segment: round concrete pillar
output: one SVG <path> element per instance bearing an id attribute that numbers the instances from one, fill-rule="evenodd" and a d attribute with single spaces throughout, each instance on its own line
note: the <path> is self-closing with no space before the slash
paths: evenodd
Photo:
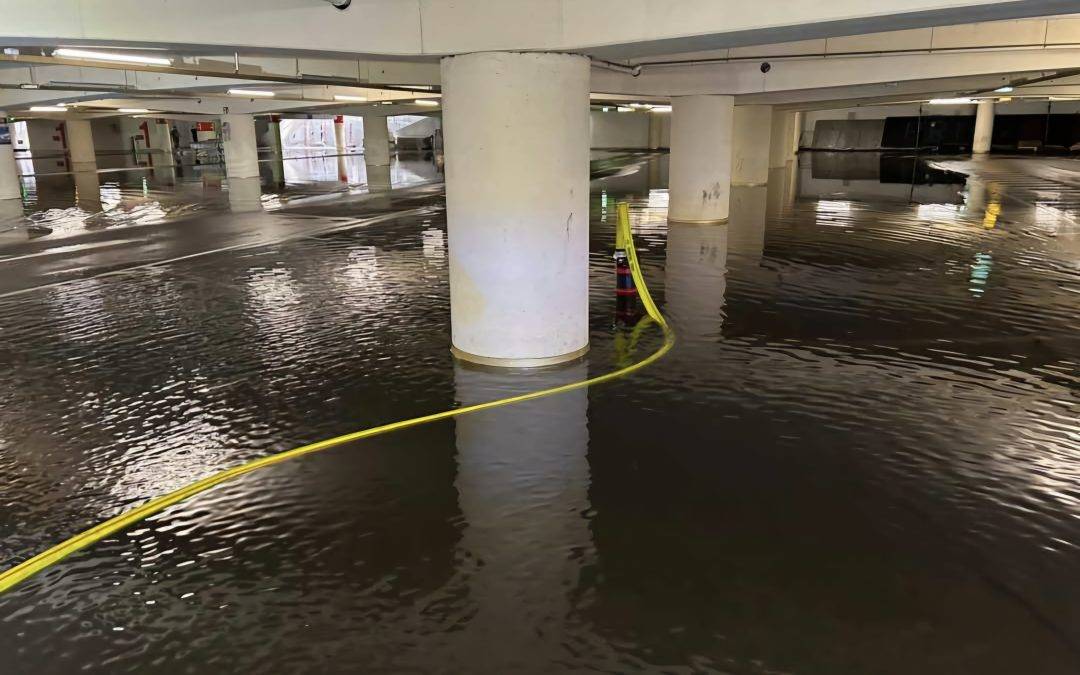
<path id="1" fill-rule="evenodd" d="M 731 184 L 735 186 L 754 186 L 767 184 L 768 180 L 772 124 L 772 106 L 764 105 L 735 106 L 733 122 L 733 144 Z"/>
<path id="2" fill-rule="evenodd" d="M 255 129 L 254 116 L 246 114 L 229 114 L 221 116 L 222 130 L 222 141 L 224 149 L 227 178 L 249 178 L 260 176 L 259 169 L 257 147 L 257 139 Z"/>
<path id="3" fill-rule="evenodd" d="M 338 155 L 346 154 L 347 150 L 346 145 L 346 133 L 344 117 L 343 115 L 337 115 L 334 119 L 335 148 Z"/>
<path id="4" fill-rule="evenodd" d="M 65 122 L 67 143 L 72 171 L 97 171 L 95 148 L 92 133 L 91 123 L 87 120 L 78 120 L 70 119 Z"/>
<path id="5" fill-rule="evenodd" d="M 990 152 L 993 130 L 995 101 L 991 99 L 983 99 L 978 101 L 976 113 L 976 118 L 972 152 L 976 154 L 984 154 Z"/>
<path id="6" fill-rule="evenodd" d="M 696 95 L 672 98 L 671 149 L 669 180 L 669 220 L 684 222 L 720 222 L 728 218 L 731 173 L 734 100 L 732 96 L 710 95 Z"/>
<path id="7" fill-rule="evenodd" d="M 571 54 L 486 52 L 442 58 L 447 204 L 453 352 L 460 358 L 490 365 L 532 367 L 573 360 L 588 348 L 589 100 L 589 59 Z"/>
<path id="8" fill-rule="evenodd" d="M 21 183 L 14 155 L 14 147 L 10 141 L 6 143 L 0 143 L 0 200 L 15 199 L 21 199 L 22 195 Z M 5 112 L 0 110 L 0 126 L 4 126 L 10 140 L 11 129 Z"/>
<path id="9" fill-rule="evenodd" d="M 386 116 L 364 115 L 363 122 L 364 141 L 363 139 L 365 163 L 370 166 L 386 166 L 390 164 L 389 137 Z"/>
<path id="10" fill-rule="evenodd" d="M 346 142 L 346 132 L 344 116 L 338 114 L 334 119 L 335 150 L 337 157 L 337 165 L 339 182 L 348 182 L 347 166 L 345 155 L 347 151 Z"/>

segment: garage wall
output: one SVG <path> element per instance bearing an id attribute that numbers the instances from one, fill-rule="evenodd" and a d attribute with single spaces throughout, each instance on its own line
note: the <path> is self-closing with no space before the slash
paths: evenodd
<path id="1" fill-rule="evenodd" d="M 639 112 L 617 112 L 613 109 L 607 112 L 596 110 L 590 112 L 590 118 L 592 133 L 591 148 L 648 148 L 649 134 L 649 113 Z"/>

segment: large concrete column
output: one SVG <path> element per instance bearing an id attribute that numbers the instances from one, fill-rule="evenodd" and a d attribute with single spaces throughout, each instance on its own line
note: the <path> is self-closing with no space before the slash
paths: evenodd
<path id="1" fill-rule="evenodd" d="M 97 171 L 97 166 L 95 150 L 90 121 L 70 119 L 65 122 L 67 142 L 71 168 L 74 171 Z"/>
<path id="2" fill-rule="evenodd" d="M 578 358 L 588 348 L 589 98 L 589 58 L 571 54 L 486 52 L 442 58 L 448 228 L 453 349 L 458 358 L 499 366 L 539 366 Z"/>
<path id="3" fill-rule="evenodd" d="M 802 113 L 793 111 L 778 111 L 772 114 L 772 124 L 769 157 L 769 168 L 784 168 L 788 162 L 795 160 L 798 150 L 799 140 L 802 122 Z"/>
<path id="4" fill-rule="evenodd" d="M 990 152 L 993 130 L 995 101 L 992 99 L 983 99 L 978 101 L 976 114 L 976 118 L 974 136 L 972 147 L 972 152 L 976 154 L 984 154 Z"/>
<path id="5" fill-rule="evenodd" d="M 272 156 L 270 162 L 271 180 L 275 186 L 280 186 L 284 184 L 285 180 L 284 176 L 283 149 L 280 120 L 280 115 L 271 115 L 268 124 L 268 139 L 272 152 Z"/>
<path id="6" fill-rule="evenodd" d="M 269 142 L 273 152 L 274 156 L 279 158 L 283 157 L 283 150 L 280 123 L 281 119 L 279 115 L 271 115 L 268 124 L 268 128 Z"/>
<path id="7" fill-rule="evenodd" d="M 659 149 L 662 145 L 662 136 L 664 116 L 667 113 L 661 113 L 651 112 L 648 116 L 649 121 L 648 130 L 648 148 L 654 150 Z"/>
<path id="8" fill-rule="evenodd" d="M 389 136 L 386 116 L 366 115 L 363 118 L 364 142 L 364 153 L 365 163 L 369 166 L 385 166 L 390 164 Z"/>
<path id="9" fill-rule="evenodd" d="M 246 114 L 227 114 L 221 116 L 222 130 L 222 140 L 224 149 L 226 168 L 226 174 L 228 178 L 248 178 L 260 176 L 258 163 L 257 140 L 253 115 Z"/>
<path id="10" fill-rule="evenodd" d="M 733 122 L 733 144 L 731 184 L 735 186 L 746 186 L 765 185 L 768 181 L 772 124 L 772 107 L 767 105 L 735 106 Z"/>
<path id="11" fill-rule="evenodd" d="M 0 200 L 21 199 L 22 195 L 21 184 L 14 155 L 14 147 L 10 141 L 6 143 L 0 143 Z M 7 134 L 7 138 L 11 139 L 11 129 L 5 112 L 0 110 L 0 125 Z"/>
<path id="12" fill-rule="evenodd" d="M 669 220 L 685 222 L 717 222 L 728 218 L 731 172 L 734 98 L 730 96 L 696 95 L 672 98 L 672 106 L 669 205 Z"/>
<path id="13" fill-rule="evenodd" d="M 172 136 L 170 132 L 171 126 L 168 120 L 156 119 L 148 122 L 148 132 L 150 136 L 148 140 L 150 149 L 153 151 L 151 155 L 153 166 L 168 167 L 175 166 L 175 159 Z"/>
<path id="14" fill-rule="evenodd" d="M 231 212 L 249 212 L 262 210 L 262 203 L 261 180 L 257 177 L 249 177 L 247 178 L 229 178 L 228 183 L 228 196 Z"/>

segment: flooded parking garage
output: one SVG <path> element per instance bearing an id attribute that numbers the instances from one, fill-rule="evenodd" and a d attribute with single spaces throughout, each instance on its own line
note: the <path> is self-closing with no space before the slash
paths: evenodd
<path id="1" fill-rule="evenodd" d="M 444 201 L 438 185 L 405 183 L 374 201 L 363 188 L 256 212 L 199 256 L 188 247 L 225 213 L 197 195 L 212 188 L 184 181 L 149 198 L 199 204 L 201 211 L 154 225 L 105 228 L 114 243 L 169 234 L 159 249 L 125 242 L 87 257 L 73 243 L 102 232 L 59 238 L 48 256 L 0 259 L 26 281 L 2 302 L 2 558 L 18 561 L 127 508 L 242 461 L 361 428 L 601 374 L 655 349 L 661 336 L 617 316 L 611 258 L 615 202 L 627 200 L 647 282 L 679 336 L 675 350 L 653 367 L 608 384 L 353 443 L 255 473 L 200 495 L 68 558 L 0 598 L 0 641 L 15 672 L 257 670 L 298 672 L 341 665 L 394 672 L 641 670 L 747 672 L 1074 672 L 1080 660 L 1071 574 L 1077 563 L 1077 291 L 1074 164 L 1059 161 L 1050 177 L 1040 161 L 806 155 L 788 171 L 773 171 L 768 187 L 733 189 L 731 218 L 725 226 L 667 223 L 666 156 L 633 154 L 597 156 L 590 198 L 590 352 L 571 366 L 509 373 L 456 363 L 446 347 L 449 319 Z M 914 169 L 916 182 L 889 183 L 893 161 Z M 75 257 L 81 269 L 57 282 L 51 273 Z M 264 183 L 262 202 L 282 193 Z"/>
<path id="2" fill-rule="evenodd" d="M 0 672 L 20 675 L 83 673 L 608 673 L 1052 675 L 1080 672 L 1080 600 L 1073 581 L 1080 541 L 1080 13 L 1059 0 L 946 0 L 740 4 L 683 0 L 342 0 L 126 2 L 4 0 L 0 50 Z"/>

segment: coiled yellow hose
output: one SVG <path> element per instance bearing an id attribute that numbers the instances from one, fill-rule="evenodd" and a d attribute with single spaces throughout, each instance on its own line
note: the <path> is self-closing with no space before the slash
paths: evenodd
<path id="1" fill-rule="evenodd" d="M 219 472 L 152 500 L 92 527 L 25 561 L 0 573 L 0 593 L 5 592 L 71 555 L 152 515 L 222 483 L 263 468 L 354 441 L 475 412 L 523 402 L 606 382 L 625 376 L 649 365 L 662 357 L 674 346 L 676 337 L 650 296 L 638 262 L 630 228 L 628 206 L 622 202 L 617 205 L 619 237 L 625 243 L 632 274 L 647 314 L 642 320 L 656 322 L 664 333 L 664 342 L 656 351 L 640 361 L 614 371 L 578 382 L 487 402 L 462 407 L 370 428 L 331 438 L 265 457 Z"/>

